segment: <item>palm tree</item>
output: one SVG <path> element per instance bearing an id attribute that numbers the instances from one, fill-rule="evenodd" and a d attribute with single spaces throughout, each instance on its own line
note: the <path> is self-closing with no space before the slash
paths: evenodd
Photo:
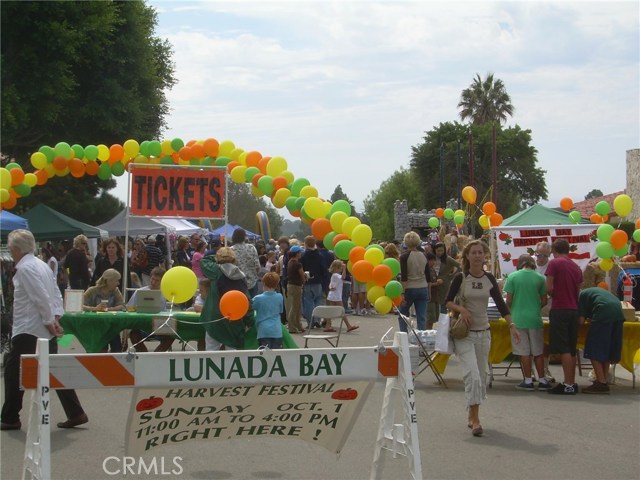
<path id="1" fill-rule="evenodd" d="M 501 124 L 506 121 L 507 117 L 513 115 L 514 109 L 510 97 L 506 91 L 504 84 L 501 79 L 494 79 L 494 73 L 488 73 L 484 81 L 483 81 L 478 73 L 469 88 L 463 90 L 458 107 L 461 108 L 460 117 L 462 121 L 470 119 L 472 124 L 482 124 L 490 122 L 497 122 Z"/>

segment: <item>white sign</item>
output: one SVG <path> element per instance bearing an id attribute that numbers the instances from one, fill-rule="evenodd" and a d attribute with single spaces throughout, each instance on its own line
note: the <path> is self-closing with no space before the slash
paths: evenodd
<path id="1" fill-rule="evenodd" d="M 243 437 L 269 436 L 281 438 L 295 438 L 319 445 L 337 454 L 341 451 L 373 385 L 374 381 L 355 381 L 336 383 L 301 383 L 223 386 L 203 388 L 199 387 L 180 387 L 160 389 L 134 389 L 127 428 L 126 455 L 138 456 L 164 445 L 176 445 L 191 440 L 224 440 Z"/>
<path id="2" fill-rule="evenodd" d="M 321 382 L 333 382 L 368 379 L 376 379 L 378 375 L 378 356 L 377 349 L 372 347 L 328 349 L 299 349 L 236 351 L 231 351 L 200 353 L 182 352 L 170 354 L 160 354 L 146 353 L 135 358 L 135 387 L 143 387 L 164 385 L 169 386 L 206 386 L 258 384 L 262 383 Z"/>
<path id="3" fill-rule="evenodd" d="M 516 270 L 517 262 L 520 255 L 527 253 L 534 256 L 537 243 L 544 241 L 551 243 L 558 238 L 564 238 L 569 242 L 570 246 L 569 258 L 575 261 L 584 272 L 589 261 L 596 256 L 595 252 L 597 225 L 589 224 L 577 225 L 533 226 L 495 227 L 491 229 L 495 231 L 498 256 L 497 260 L 500 266 L 500 270 L 503 277 Z"/>

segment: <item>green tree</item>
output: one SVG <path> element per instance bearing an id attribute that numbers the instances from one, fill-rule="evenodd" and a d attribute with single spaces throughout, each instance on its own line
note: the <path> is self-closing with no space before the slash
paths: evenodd
<path id="1" fill-rule="evenodd" d="M 593 189 L 583 198 L 586 200 L 601 197 L 604 195 L 602 191 L 598 189 Z"/>
<path id="2" fill-rule="evenodd" d="M 338 200 L 345 200 L 350 204 L 353 216 L 358 216 L 352 200 L 344 193 L 340 184 L 336 186 L 336 187 L 333 193 L 330 198 L 331 203 L 335 203 Z"/>
<path id="3" fill-rule="evenodd" d="M 1 2 L 1 124 L 2 132 L 0 147 L 3 165 L 10 161 L 18 161 L 25 171 L 33 171 L 29 158 L 41 145 L 54 145 L 61 141 L 83 145 L 121 143 L 131 137 L 140 141 L 157 139 L 165 125 L 165 119 L 169 106 L 164 92 L 175 83 L 170 43 L 153 35 L 158 20 L 154 9 L 141 1 L 119 2 L 54 2 Z M 78 179 L 68 177 L 52 177 L 44 187 L 35 187 L 32 194 L 18 202 L 25 208 L 44 201 L 51 207 L 78 218 L 72 207 L 74 203 L 84 210 L 98 212 L 91 223 L 100 223 L 117 213 L 104 211 L 112 201 L 97 209 L 90 206 L 107 190 L 115 186 L 115 181 L 88 176 Z M 80 192 L 82 197 L 77 201 L 76 194 Z M 75 202 L 69 202 L 70 192 Z"/>
<path id="4" fill-rule="evenodd" d="M 229 182 L 228 203 L 228 222 L 234 225 L 238 225 L 246 229 L 255 233 L 259 233 L 256 220 L 256 214 L 260 211 L 266 212 L 270 225 L 272 237 L 277 239 L 281 234 L 283 222 L 283 218 L 279 214 L 275 208 L 267 203 L 263 198 L 257 198 L 251 194 L 249 185 L 244 183 L 240 184 L 233 182 Z"/>
<path id="5" fill-rule="evenodd" d="M 421 204 L 429 210 L 440 206 L 440 146 L 444 144 L 444 199 L 457 198 L 456 145 L 460 139 L 461 160 L 461 185 L 467 185 L 470 179 L 469 146 L 467 140 L 470 131 L 474 139 L 474 186 L 478 193 L 477 205 L 481 206 L 483 202 L 490 199 L 491 181 L 491 124 L 465 126 L 457 122 L 446 122 L 426 133 L 422 143 L 412 147 L 411 167 L 420 187 Z M 531 131 L 521 129 L 518 125 L 505 129 L 499 126 L 496 129 L 498 184 L 498 210 L 505 218 L 519 211 L 522 205 L 532 205 L 547 197 L 546 183 L 544 177 L 545 171 L 537 167 L 537 150 L 531 144 Z"/>
<path id="6" fill-rule="evenodd" d="M 407 200 L 409 210 L 414 209 L 423 209 L 423 204 L 421 196 L 422 187 L 417 180 L 413 170 L 401 168 L 388 179 L 382 182 L 379 188 L 371 192 L 364 201 L 364 207 L 366 218 L 370 220 L 369 224 L 372 229 L 374 238 L 380 240 L 394 240 L 394 203 L 399 200 Z"/>
<path id="7" fill-rule="evenodd" d="M 460 117 L 462 121 L 468 120 L 475 125 L 480 125 L 485 123 L 494 122 L 501 124 L 505 122 L 508 116 L 513 116 L 514 108 L 511 103 L 511 99 L 507 92 L 503 82 L 499 79 L 495 79 L 493 73 L 488 73 L 483 81 L 478 73 L 470 86 L 462 91 L 461 97 L 458 107 L 461 108 Z"/>

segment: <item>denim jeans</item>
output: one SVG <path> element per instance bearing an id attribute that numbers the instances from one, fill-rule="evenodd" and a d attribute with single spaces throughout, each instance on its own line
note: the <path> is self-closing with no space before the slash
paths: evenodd
<path id="1" fill-rule="evenodd" d="M 407 288 L 404 293 L 404 302 L 400 307 L 400 311 L 404 316 L 409 317 L 410 313 L 410 308 L 413 304 L 416 312 L 417 324 L 417 330 L 426 330 L 427 314 L 427 305 L 429 298 L 428 289 L 424 287 L 422 288 Z M 399 319 L 399 326 L 401 331 L 407 332 L 407 327 L 405 323 L 402 319 Z"/>
<path id="2" fill-rule="evenodd" d="M 321 305 L 324 298 L 322 287 L 321 283 L 314 283 L 312 284 L 305 284 L 303 288 L 303 315 L 307 322 L 311 322 L 312 316 L 312 312 L 315 307 Z"/>

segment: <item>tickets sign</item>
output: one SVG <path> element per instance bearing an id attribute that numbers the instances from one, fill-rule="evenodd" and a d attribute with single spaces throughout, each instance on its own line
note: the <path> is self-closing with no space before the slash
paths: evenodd
<path id="1" fill-rule="evenodd" d="M 147 216 L 182 217 L 195 218 L 223 218 L 225 213 L 224 205 L 226 181 L 226 168 L 205 168 L 193 169 L 173 167 L 137 166 L 131 170 L 131 188 L 130 211 L 132 215 Z"/>

